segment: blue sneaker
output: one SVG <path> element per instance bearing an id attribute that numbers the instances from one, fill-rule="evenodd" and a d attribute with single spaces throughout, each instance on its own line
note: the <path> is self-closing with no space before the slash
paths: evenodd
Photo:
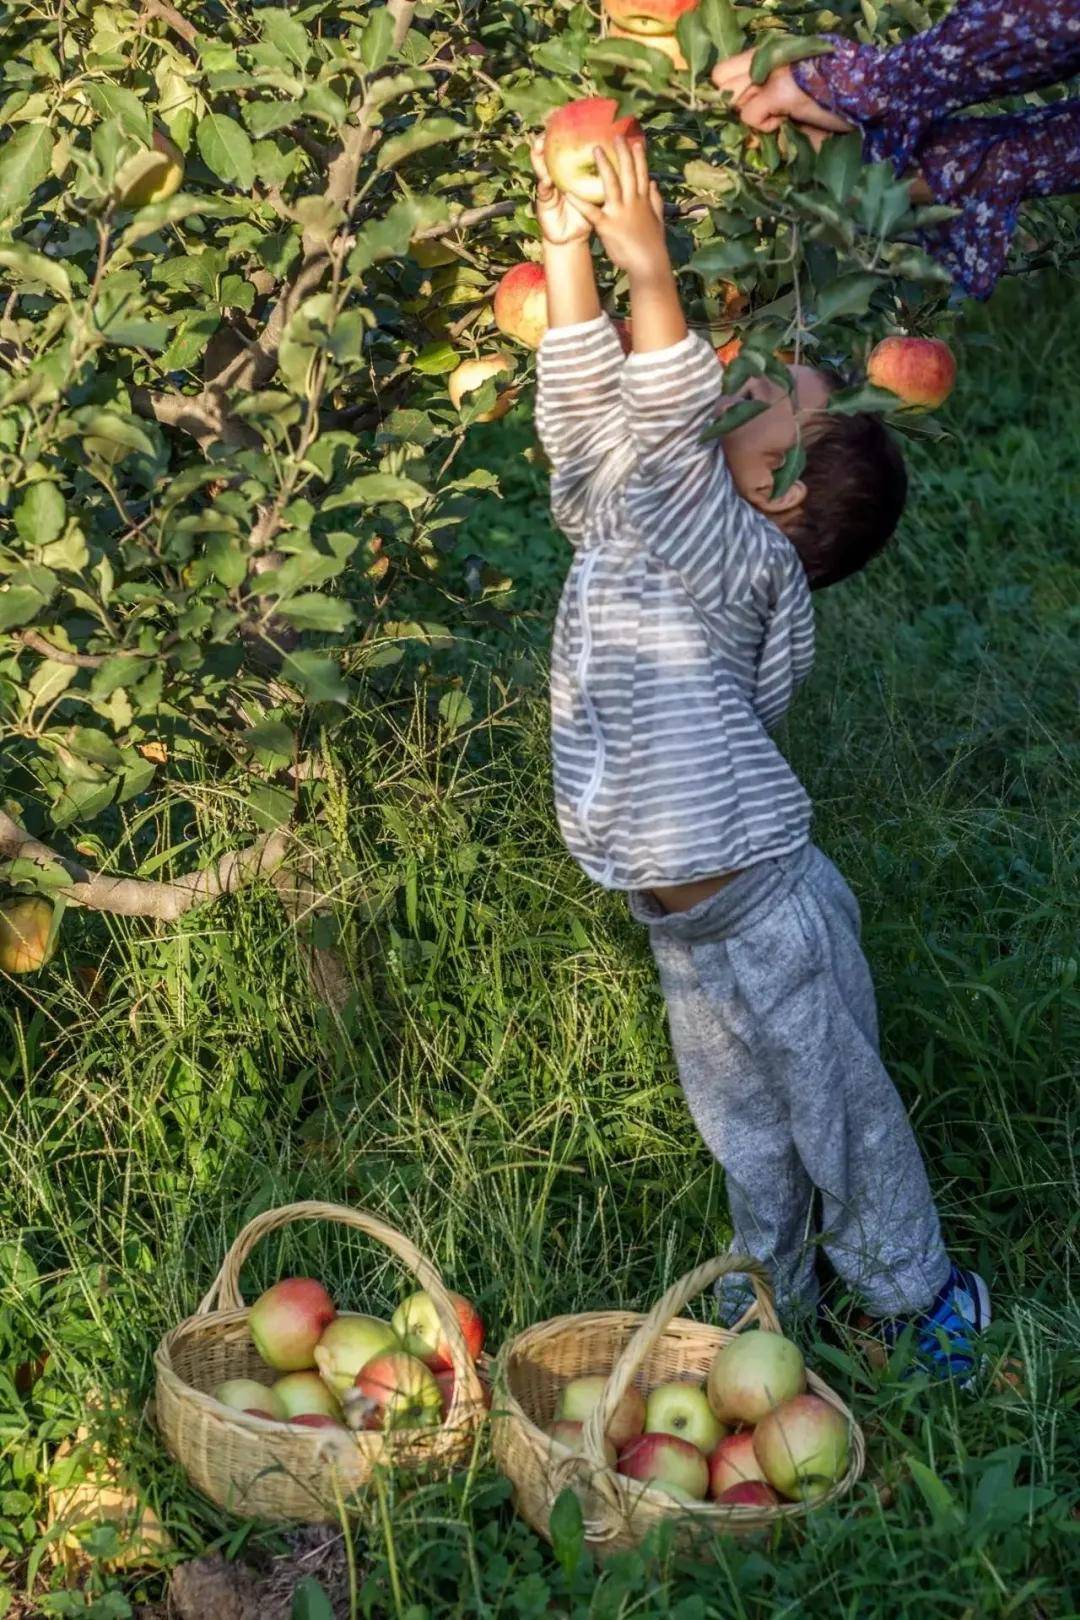
<path id="1" fill-rule="evenodd" d="M 982 1277 L 953 1263 L 948 1278 L 932 1304 L 926 1311 L 912 1316 L 873 1320 L 872 1330 L 890 1350 L 909 1326 L 915 1330 L 915 1355 L 918 1365 L 940 1378 L 956 1379 L 963 1390 L 970 1390 L 986 1361 L 978 1356 L 974 1341 L 985 1331 L 991 1320 L 990 1290 Z"/>

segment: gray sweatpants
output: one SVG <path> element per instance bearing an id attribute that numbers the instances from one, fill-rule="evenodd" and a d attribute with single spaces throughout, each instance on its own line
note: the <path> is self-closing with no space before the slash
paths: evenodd
<path id="1" fill-rule="evenodd" d="M 698 1129 L 725 1172 L 734 1235 L 731 1250 L 751 1253 L 771 1269 L 782 1316 L 813 1310 L 819 1292 L 813 1264 L 817 1242 L 872 1315 L 907 1314 L 929 1306 L 950 1270 L 927 1177 L 905 1109 L 880 1059 L 873 983 L 860 945 L 858 903 L 834 865 L 810 844 L 797 852 L 750 867 L 712 898 L 683 913 L 667 914 L 650 894 L 631 895 L 631 910 L 650 930 L 683 1090 Z M 732 1322 L 751 1300 L 744 1280 L 732 1277 L 717 1288 L 723 1315 Z M 814 1189 L 821 1194 L 821 1233 L 813 1231 Z"/>

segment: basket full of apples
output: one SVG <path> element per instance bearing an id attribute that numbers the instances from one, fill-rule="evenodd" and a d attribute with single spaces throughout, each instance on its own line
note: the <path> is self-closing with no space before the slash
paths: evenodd
<path id="1" fill-rule="evenodd" d="M 751 1258 L 729 1255 L 704 1263 L 673 1285 L 646 1317 L 618 1311 L 561 1316 L 525 1330 L 502 1351 L 491 1433 L 496 1460 L 513 1485 L 517 1508 L 533 1527 L 549 1538 L 551 1506 L 568 1485 L 581 1501 L 586 1542 L 599 1556 L 636 1546 L 660 1520 L 677 1520 L 679 1541 L 699 1544 L 703 1536 L 751 1531 L 841 1497 L 859 1479 L 866 1461 L 863 1436 L 844 1402 L 805 1363 L 799 1347 L 782 1335 L 764 1269 Z M 722 1329 L 678 1316 L 690 1300 L 729 1271 L 748 1274 L 756 1300 L 733 1329 Z"/>
<path id="2" fill-rule="evenodd" d="M 313 1201 L 287 1205 L 258 1216 L 239 1233 L 198 1312 L 163 1337 L 156 1353 L 156 1421 L 167 1446 L 193 1483 L 221 1506 L 252 1518 L 311 1523 L 337 1518 L 341 1501 L 365 1485 L 379 1463 L 414 1468 L 458 1465 L 471 1457 L 488 1400 L 486 1379 L 479 1366 L 485 1329 L 472 1303 L 447 1289 L 433 1266 L 404 1235 L 367 1212 Z M 339 1311 L 324 1284 L 311 1277 L 284 1277 L 247 1308 L 238 1288 L 241 1269 L 258 1240 L 290 1223 L 315 1219 L 334 1221 L 367 1234 L 391 1249 L 422 1286 L 403 1300 L 389 1322 L 360 1312 Z"/>

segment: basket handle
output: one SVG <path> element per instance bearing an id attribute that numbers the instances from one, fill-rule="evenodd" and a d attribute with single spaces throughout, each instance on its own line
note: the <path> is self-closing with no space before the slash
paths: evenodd
<path id="1" fill-rule="evenodd" d="M 455 1381 L 453 1407 L 483 1404 L 483 1391 L 475 1365 L 469 1355 L 457 1315 L 437 1270 L 407 1237 L 376 1216 L 363 1210 L 311 1200 L 284 1205 L 256 1216 L 240 1231 L 228 1250 L 215 1281 L 197 1308 L 196 1316 L 205 1316 L 216 1310 L 240 1310 L 245 1304 L 238 1284 L 242 1268 L 257 1243 L 272 1232 L 295 1222 L 314 1220 L 330 1220 L 359 1231 L 381 1243 L 399 1258 L 430 1296 L 448 1344 Z"/>
<path id="2" fill-rule="evenodd" d="M 581 1456 L 597 1473 L 607 1468 L 603 1450 L 603 1438 L 613 1415 L 642 1363 L 661 1338 L 669 1323 L 678 1316 L 689 1302 L 720 1277 L 732 1273 L 746 1274 L 750 1280 L 755 1296 L 754 1302 L 734 1326 L 735 1333 L 756 1320 L 767 1330 L 779 1333 L 781 1329 L 765 1268 L 750 1256 L 727 1254 L 702 1263 L 673 1284 L 660 1299 L 634 1332 L 609 1374 L 604 1391 L 586 1420 L 582 1436 Z"/>

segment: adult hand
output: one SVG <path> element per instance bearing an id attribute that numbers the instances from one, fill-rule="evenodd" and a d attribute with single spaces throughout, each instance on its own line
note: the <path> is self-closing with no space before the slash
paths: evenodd
<path id="1" fill-rule="evenodd" d="M 847 120 L 824 108 L 798 86 L 790 67 L 778 67 L 761 86 L 752 83 L 750 71 L 754 53 L 751 49 L 718 63 L 711 75 L 715 88 L 731 93 L 733 105 L 746 125 L 764 133 L 775 131 L 785 119 L 804 127 L 828 133 L 846 133 L 855 128 Z"/>

